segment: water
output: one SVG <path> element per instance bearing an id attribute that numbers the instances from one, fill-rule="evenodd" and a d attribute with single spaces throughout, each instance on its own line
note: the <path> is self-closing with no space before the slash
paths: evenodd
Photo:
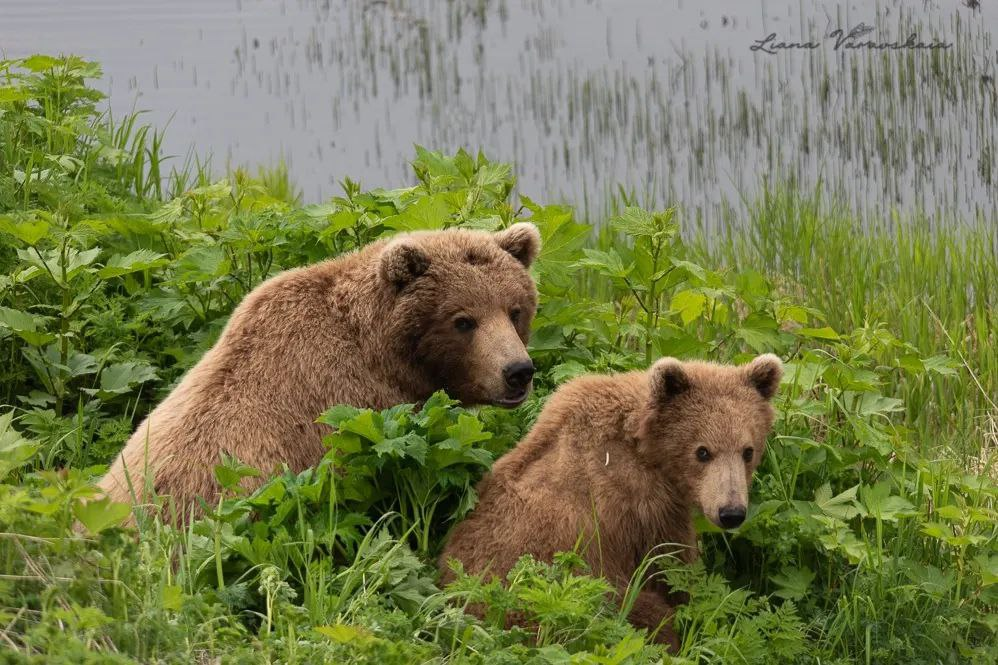
<path id="1" fill-rule="evenodd" d="M 542 201 L 566 200 L 597 218 L 609 207 L 619 184 L 645 204 L 675 204 L 709 230 L 737 218 L 765 184 L 792 181 L 809 191 L 819 183 L 871 222 L 923 210 L 934 223 L 973 219 L 998 220 L 996 45 L 998 8 L 947 2 L 724 2 L 576 0 L 388 0 L 333 2 L 329 0 L 0 0 L 0 48 L 8 58 L 43 52 L 74 53 L 102 63 L 113 113 L 147 109 L 146 122 L 168 127 L 166 146 L 179 166 L 192 146 L 200 156 L 211 152 L 216 172 L 229 165 L 272 165 L 283 159 L 309 202 L 339 193 L 337 182 L 347 175 L 369 186 L 398 186 L 411 180 L 412 144 L 449 151 L 463 146 L 515 164 L 521 192 Z M 875 29 L 862 40 L 903 41 L 914 31 L 922 42 L 951 42 L 945 50 L 836 50 L 830 32 L 863 24 Z M 778 41 L 820 41 L 819 48 L 784 50 L 772 55 L 748 47 L 774 31 Z"/>

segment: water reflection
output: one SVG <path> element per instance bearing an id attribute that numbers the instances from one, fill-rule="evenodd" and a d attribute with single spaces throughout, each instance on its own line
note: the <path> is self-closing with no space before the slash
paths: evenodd
<path id="1" fill-rule="evenodd" d="M 5 0 L 0 8 L 0 44 L 9 57 L 40 51 L 71 52 L 102 61 L 114 110 L 148 109 L 151 123 L 171 122 L 166 143 L 180 156 L 190 147 L 215 154 L 215 165 L 286 162 L 310 201 L 337 193 L 336 182 L 347 174 L 370 186 L 405 182 L 414 143 L 451 151 L 463 145 L 515 163 L 522 192 L 544 200 L 563 198 L 600 216 L 620 182 L 643 202 L 677 202 L 709 229 L 720 225 L 744 197 L 754 198 L 764 181 L 795 181 L 808 188 L 820 182 L 873 220 L 888 218 L 891 208 L 926 211 L 935 218 L 996 218 L 998 97 L 995 88 L 997 11 L 946 2 L 822 3 L 799 0 L 753 4 L 731 0 L 711 3 L 591 0 L 382 0 L 334 2 L 327 0 L 188 0 L 138 3 L 108 0 Z M 866 23 L 878 41 L 904 41 L 910 33 L 954 44 L 945 51 L 835 51 L 827 34 Z M 773 32 L 787 42 L 821 41 L 819 49 L 750 52 L 751 43 Z"/>

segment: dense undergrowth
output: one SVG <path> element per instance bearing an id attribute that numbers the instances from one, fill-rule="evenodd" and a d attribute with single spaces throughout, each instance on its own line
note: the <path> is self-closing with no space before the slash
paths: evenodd
<path id="1" fill-rule="evenodd" d="M 900 286 L 906 268 L 879 269 L 879 280 L 897 279 L 898 300 L 884 301 L 891 288 L 822 246 L 818 212 L 810 213 L 813 249 L 788 243 L 790 222 L 764 201 L 743 236 L 694 248 L 683 242 L 676 210 L 650 213 L 627 205 L 596 229 L 575 219 L 569 207 L 513 199 L 511 167 L 461 152 L 451 157 L 418 148 L 410 188 L 366 191 L 347 179 L 340 198 L 302 207 L 281 174 L 213 180 L 197 167 L 166 170 L 158 135 L 131 117 L 115 123 L 95 110 L 101 96 L 83 83 L 100 70 L 88 62 L 40 57 L 0 64 L 0 620 L 0 660 L 7 662 L 522 662 L 943 663 L 995 661 L 998 548 L 996 541 L 994 308 L 991 275 L 959 282 L 995 260 L 987 253 L 947 272 L 930 236 L 912 235 L 910 251 L 953 280 L 927 284 L 926 298 L 950 304 L 933 317 Z M 179 530 L 137 511 L 137 532 L 120 528 L 130 508 L 95 499 L 93 483 L 139 421 L 213 342 L 234 305 L 259 282 L 283 269 L 334 256 L 396 231 L 455 226 L 498 228 L 524 218 L 538 224 L 545 242 L 535 272 L 542 298 L 530 350 L 539 368 L 534 396 L 518 411 L 462 408 L 440 393 L 422 406 L 402 405 L 379 413 L 333 404 L 322 418 L 336 427 L 326 459 L 302 474 L 283 473 L 247 497 L 237 481 L 252 471 L 235 460 L 218 460 L 227 498 L 196 523 Z M 693 598 L 677 615 L 682 651 L 669 657 L 623 620 L 603 581 L 586 575 L 579 558 L 568 552 L 549 565 L 524 559 L 505 585 L 466 577 L 440 590 L 432 562 L 449 527 L 473 506 L 475 480 L 526 431 L 554 387 L 577 374 L 632 369 L 662 355 L 742 361 L 763 350 L 778 352 L 788 363 L 774 436 L 756 479 L 750 516 L 738 533 L 721 533 L 702 522 L 703 561 L 683 569 L 662 556 L 647 561 Z M 848 232 L 854 256 L 888 256 L 892 238 Z M 501 615 L 510 609 L 534 619 L 531 629 L 503 629 Z M 810 210 L 809 203 L 787 195 L 778 210 Z M 461 611 L 470 602 L 491 608 L 481 621 Z M 779 221 L 784 245 L 772 240 Z"/>

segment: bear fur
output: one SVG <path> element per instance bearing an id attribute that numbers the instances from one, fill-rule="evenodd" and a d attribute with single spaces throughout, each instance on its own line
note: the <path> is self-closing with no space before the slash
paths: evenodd
<path id="1" fill-rule="evenodd" d="M 540 236 L 533 224 L 519 222 L 500 232 L 450 230 L 399 235 L 329 261 L 285 272 L 259 285 L 236 307 L 219 339 L 156 409 L 142 422 L 101 481 L 99 486 L 115 501 L 148 501 L 147 488 L 171 497 L 184 518 L 197 511 L 196 496 L 214 503 L 219 491 L 213 471 L 224 452 L 268 474 L 284 463 L 297 472 L 317 463 L 325 452 L 322 441 L 329 428 L 314 421 L 325 409 L 339 402 L 372 409 L 422 401 L 440 388 L 466 403 L 520 404 L 529 389 L 533 368 L 525 348 L 536 307 L 536 287 L 527 270 L 539 252 Z"/>
<path id="2" fill-rule="evenodd" d="M 750 481 L 764 451 L 775 414 L 770 403 L 782 376 L 780 358 L 768 353 L 741 367 L 663 358 L 646 371 L 606 376 L 592 375 L 571 380 L 551 396 L 530 433 L 511 451 L 499 459 L 477 488 L 480 499 L 474 511 L 453 530 L 439 560 L 444 583 L 454 578 L 448 562 L 456 558 L 467 573 L 503 577 L 524 553 L 541 560 L 550 562 L 555 552 L 578 549 L 594 573 L 604 577 L 617 588 L 621 599 L 642 559 L 660 544 L 678 544 L 682 561 L 691 562 L 698 554 L 692 512 L 698 509 L 717 525 L 735 527 L 745 518 Z M 631 623 L 657 632 L 658 640 L 678 646 L 671 625 L 672 603 L 667 589 L 657 581 L 647 581 L 630 612 Z"/>

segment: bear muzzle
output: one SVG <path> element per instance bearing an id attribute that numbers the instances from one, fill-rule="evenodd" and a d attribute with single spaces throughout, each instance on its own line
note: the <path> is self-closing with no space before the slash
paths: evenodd
<path id="1" fill-rule="evenodd" d="M 741 505 L 729 505 L 721 508 L 718 513 L 718 521 L 720 526 L 726 529 L 733 529 L 738 527 L 744 522 L 746 515 L 746 507 Z"/>
<path id="2" fill-rule="evenodd" d="M 495 400 L 495 404 L 511 408 L 517 406 L 524 401 L 529 392 L 535 370 L 533 363 L 528 359 L 524 361 L 519 361 L 509 364 L 503 368 L 502 372 L 506 393 L 503 398 Z"/>

